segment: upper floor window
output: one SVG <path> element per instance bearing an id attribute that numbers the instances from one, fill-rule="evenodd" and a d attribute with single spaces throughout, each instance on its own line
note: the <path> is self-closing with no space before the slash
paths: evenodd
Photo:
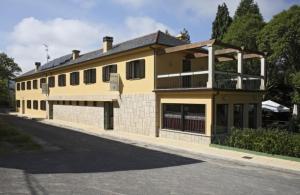
<path id="1" fill-rule="evenodd" d="M 25 90 L 25 82 L 22 82 L 21 85 L 21 90 Z"/>
<path id="2" fill-rule="evenodd" d="M 71 73 L 70 74 L 70 85 L 79 85 L 79 72 L 73 72 Z"/>
<path id="3" fill-rule="evenodd" d="M 46 110 L 46 101 L 45 100 L 41 100 L 40 103 L 40 109 L 42 110 Z"/>
<path id="4" fill-rule="evenodd" d="M 42 84 L 45 83 L 46 83 L 46 78 L 41 78 L 40 81 L 40 88 L 42 88 Z"/>
<path id="5" fill-rule="evenodd" d="M 145 78 L 145 60 L 143 59 L 139 59 L 141 60 L 137 60 L 131 61 L 126 63 L 126 78 L 127 80 L 132 79 L 138 79 Z"/>
<path id="6" fill-rule="evenodd" d="M 27 100 L 27 108 L 30 109 L 31 109 L 31 100 Z"/>
<path id="7" fill-rule="evenodd" d="M 37 110 L 38 108 L 38 102 L 39 101 L 35 100 L 33 102 L 33 109 Z"/>
<path id="8" fill-rule="evenodd" d="M 19 92 L 20 88 L 20 83 L 17 83 L 17 89 Z"/>
<path id="9" fill-rule="evenodd" d="M 49 87 L 55 87 L 55 77 L 53 76 L 49 77 L 48 78 L 48 83 Z"/>
<path id="10" fill-rule="evenodd" d="M 37 80 L 33 80 L 33 89 L 37 89 L 38 87 L 37 88 L 38 83 L 37 85 Z"/>
<path id="11" fill-rule="evenodd" d="M 89 70 L 84 70 L 84 83 L 87 84 L 96 83 L 96 69 L 87 69 Z"/>
<path id="12" fill-rule="evenodd" d="M 27 84 L 27 90 L 30 90 L 31 88 L 31 81 L 27 81 L 26 86 Z"/>
<path id="13" fill-rule="evenodd" d="M 66 75 L 64 74 L 60 74 L 62 75 L 58 75 L 58 86 L 66 86 Z"/>
<path id="14" fill-rule="evenodd" d="M 115 64 L 111 65 L 105 66 L 102 68 L 102 78 L 103 82 L 111 81 L 110 80 L 110 73 L 117 73 L 117 65 Z"/>

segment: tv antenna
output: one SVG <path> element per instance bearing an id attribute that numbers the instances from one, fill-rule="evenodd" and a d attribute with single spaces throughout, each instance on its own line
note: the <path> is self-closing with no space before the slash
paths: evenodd
<path id="1" fill-rule="evenodd" d="M 49 52 L 47 51 L 49 51 L 48 46 L 47 44 L 43 44 L 44 48 L 45 47 L 46 54 L 46 58 L 47 64 L 50 58 Z"/>

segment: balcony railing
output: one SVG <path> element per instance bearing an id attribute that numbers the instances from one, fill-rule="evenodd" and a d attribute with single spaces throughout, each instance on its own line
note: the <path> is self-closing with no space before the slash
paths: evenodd
<path id="1" fill-rule="evenodd" d="M 156 89 L 184 89 L 207 88 L 208 75 L 208 71 L 199 71 L 195 72 L 189 72 L 170 74 L 157 75 Z M 248 75 L 236 73 L 229 72 L 215 71 L 214 80 L 214 88 L 221 89 L 232 89 L 255 90 L 260 90 L 261 86 L 261 80 L 263 77 L 255 75 Z M 240 77 L 242 82 L 240 87 L 238 81 Z"/>
<path id="2" fill-rule="evenodd" d="M 207 85 L 208 73 L 207 71 L 199 71 L 197 72 L 186 72 L 182 73 L 170 74 L 158 75 L 157 78 L 157 89 L 170 89 L 189 88 L 206 88 Z"/>

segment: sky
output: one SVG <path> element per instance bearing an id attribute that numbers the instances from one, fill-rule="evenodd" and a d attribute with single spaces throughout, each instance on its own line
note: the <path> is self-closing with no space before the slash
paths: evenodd
<path id="1" fill-rule="evenodd" d="M 24 72 L 28 71 L 34 68 L 34 62 L 46 63 L 46 53 L 44 44 L 48 45 L 49 50 L 50 60 L 70 53 L 75 49 L 79 50 L 83 53 L 102 48 L 102 38 L 105 36 L 114 36 L 114 43 L 118 43 L 159 30 L 164 31 L 167 29 L 172 35 L 177 35 L 184 27 L 188 30 L 190 34 L 192 42 L 210 39 L 211 33 L 211 26 L 216 14 L 218 4 L 226 3 L 229 9 L 230 15 L 233 16 L 240 0 L 112 0 L 108 1 L 100 0 L 1 0 L 0 13 L 0 52 L 5 52 L 17 62 Z M 259 6 L 265 21 L 269 21 L 273 16 L 295 4 L 300 5 L 300 0 L 256 0 Z"/>

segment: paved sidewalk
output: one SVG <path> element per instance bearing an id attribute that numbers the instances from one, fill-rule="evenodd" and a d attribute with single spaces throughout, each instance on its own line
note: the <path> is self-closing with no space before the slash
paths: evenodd
<path id="1" fill-rule="evenodd" d="M 249 163 L 253 166 L 263 166 L 271 168 L 283 170 L 298 171 L 300 172 L 300 164 L 299 162 L 281 159 L 258 155 L 222 149 L 211 147 L 207 145 L 187 143 L 188 142 L 182 142 L 169 139 L 146 136 L 112 130 L 107 130 L 99 129 L 79 124 L 74 124 L 74 123 L 56 120 L 43 120 L 40 122 L 52 125 L 66 128 L 98 136 L 116 140 L 131 144 L 140 146 L 145 147 L 145 146 L 159 149 L 167 148 L 165 149 L 172 149 L 180 153 L 180 154 L 189 153 L 205 155 L 209 156 L 209 157 L 235 161 L 242 163 Z M 253 158 L 251 159 L 241 158 L 245 156 Z"/>

